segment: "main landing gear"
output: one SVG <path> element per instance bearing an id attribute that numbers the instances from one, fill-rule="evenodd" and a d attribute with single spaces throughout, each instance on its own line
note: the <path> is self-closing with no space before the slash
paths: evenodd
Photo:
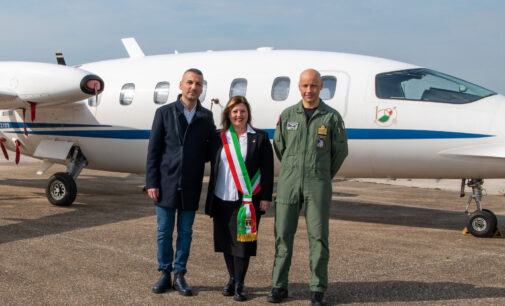
<path id="1" fill-rule="evenodd" d="M 481 208 L 481 201 L 483 194 L 483 190 L 482 186 L 484 182 L 483 179 L 469 179 L 466 185 L 472 188 L 472 194 L 469 196 L 466 207 L 465 212 L 468 216 L 466 229 L 474 236 L 479 237 L 492 237 L 497 230 L 497 217 L 492 211 Z M 465 191 L 464 193 L 466 179 L 462 179 L 460 198 L 465 196 Z M 469 208 L 473 200 L 476 202 L 477 210 L 470 214 Z"/>
<path id="2" fill-rule="evenodd" d="M 67 167 L 66 172 L 58 172 L 51 176 L 46 187 L 46 195 L 50 203 L 51 203 L 57 206 L 70 206 L 75 200 L 77 192 L 77 188 L 75 180 L 83 169 L 87 164 L 87 162 L 84 156 L 80 151 L 78 147 L 74 147 L 70 153 L 72 157 Z"/>

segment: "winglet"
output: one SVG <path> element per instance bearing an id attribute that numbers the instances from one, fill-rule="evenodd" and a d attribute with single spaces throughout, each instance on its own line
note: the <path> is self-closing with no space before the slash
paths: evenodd
<path id="1" fill-rule="evenodd" d="M 144 57 L 145 55 L 135 39 L 136 38 L 131 37 L 129 38 L 125 38 L 121 39 L 122 42 L 127 52 L 131 58 L 135 58 Z"/>

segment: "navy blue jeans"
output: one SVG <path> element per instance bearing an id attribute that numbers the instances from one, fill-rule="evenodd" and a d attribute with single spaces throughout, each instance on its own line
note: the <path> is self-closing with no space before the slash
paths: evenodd
<path id="1" fill-rule="evenodd" d="M 156 206 L 158 233 L 157 237 L 158 251 L 157 255 L 159 264 L 158 270 L 166 270 L 170 272 L 173 271 L 175 275 L 180 272 L 186 272 L 186 264 L 189 257 L 192 238 L 192 227 L 195 216 L 195 211 L 188 211 L 172 208 L 168 208 Z M 173 233 L 175 225 L 176 216 L 177 214 L 177 234 L 175 260 L 174 263 L 173 237 Z"/>

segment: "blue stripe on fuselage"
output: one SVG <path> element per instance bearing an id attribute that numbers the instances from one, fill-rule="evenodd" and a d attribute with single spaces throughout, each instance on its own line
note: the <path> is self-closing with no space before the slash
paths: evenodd
<path id="1" fill-rule="evenodd" d="M 26 125 L 27 128 L 75 128 L 102 127 L 113 127 L 110 125 L 103 125 L 95 124 L 97 125 L 83 124 L 75 124 L 53 123 L 31 123 L 27 122 Z M 0 128 L 24 128 L 24 124 L 21 122 L 0 122 Z"/>
<path id="2" fill-rule="evenodd" d="M 476 138 L 491 137 L 495 135 L 477 134 L 471 133 L 451 132 L 441 131 L 419 130 L 393 129 L 366 129 L 348 128 L 346 130 L 348 139 L 366 139 L 370 140 L 375 139 L 440 139 L 463 138 Z M 275 130 L 275 129 L 264 129 L 272 140 Z"/>
<path id="3" fill-rule="evenodd" d="M 397 139 L 453 139 L 476 138 L 493 137 L 493 135 L 457 132 L 422 130 L 392 129 L 368 129 L 348 128 L 346 130 L 349 139 L 373 140 L 386 139 L 394 140 Z M 123 130 L 113 129 L 62 130 L 32 130 L 28 131 L 29 134 L 38 135 L 42 135 L 65 136 L 99 138 L 122 139 L 149 139 L 150 130 L 139 130 L 133 129 Z M 27 123 L 27 128 L 33 129 L 38 128 L 89 128 L 93 127 L 110 128 L 110 125 L 63 124 L 53 123 Z M 0 129 L 15 128 L 22 129 L 24 124 L 16 122 L 0 122 Z M 265 129 L 271 140 L 276 129 Z M 5 133 L 23 134 L 23 129 L 16 131 L 5 131 Z"/>

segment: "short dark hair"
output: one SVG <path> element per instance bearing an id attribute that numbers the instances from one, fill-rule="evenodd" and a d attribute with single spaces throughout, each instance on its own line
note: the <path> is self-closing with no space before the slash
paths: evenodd
<path id="1" fill-rule="evenodd" d="M 183 76 L 187 73 L 189 72 L 194 73 L 203 77 L 203 73 L 198 69 L 194 68 L 190 68 L 188 69 L 184 72 Z"/>

